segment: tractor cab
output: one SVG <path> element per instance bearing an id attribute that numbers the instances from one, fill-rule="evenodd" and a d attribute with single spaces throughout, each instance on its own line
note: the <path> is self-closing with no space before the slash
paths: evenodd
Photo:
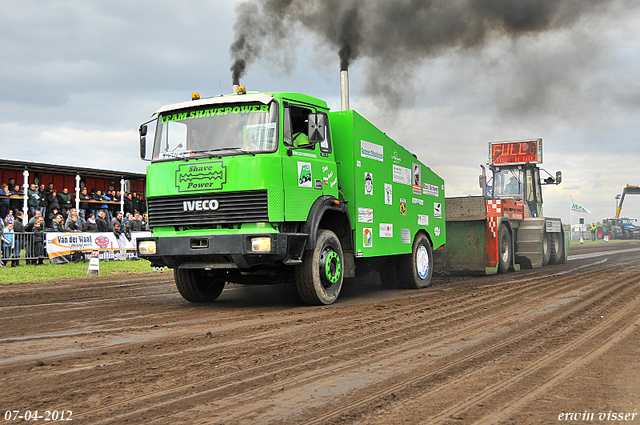
<path id="1" fill-rule="evenodd" d="M 528 140 L 503 142 L 489 142 L 489 165 L 493 174 L 492 179 L 486 188 L 486 196 L 491 199 L 511 199 L 525 202 L 532 217 L 543 217 L 542 208 L 543 201 L 541 186 L 547 184 L 559 184 L 562 179 L 561 172 L 557 172 L 555 177 L 551 176 L 541 180 L 540 175 L 541 168 L 536 165 L 542 163 L 542 139 L 532 139 Z M 481 186 L 485 186 L 486 177 L 481 176 Z"/>

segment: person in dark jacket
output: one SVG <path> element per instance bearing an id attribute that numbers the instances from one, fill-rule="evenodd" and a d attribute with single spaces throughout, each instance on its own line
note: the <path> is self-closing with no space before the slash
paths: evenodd
<path id="1" fill-rule="evenodd" d="M 23 214 L 22 210 L 16 213 L 16 218 L 14 222 L 14 258 L 20 258 L 21 249 L 24 247 L 24 235 L 21 235 L 25 232 L 23 222 L 22 224 Z M 19 260 L 12 260 L 12 267 L 16 267 L 19 266 Z"/>
<path id="2" fill-rule="evenodd" d="M 65 231 L 64 227 L 63 216 L 59 214 L 57 214 L 53 220 L 51 225 L 53 232 L 57 232 L 61 233 Z"/>
<path id="3" fill-rule="evenodd" d="M 10 209 L 13 210 L 14 216 L 16 215 L 17 211 L 22 210 L 23 204 L 23 199 L 13 198 L 11 199 L 10 200 Z M 19 185 L 14 185 L 12 192 L 12 195 L 23 196 L 24 196 L 24 194 Z"/>
<path id="4" fill-rule="evenodd" d="M 104 210 L 100 210 L 96 219 L 96 223 L 98 231 L 99 232 L 108 232 L 109 230 L 109 226 L 107 223 L 106 218 L 106 214 Z"/>
<path id="5" fill-rule="evenodd" d="M 98 232 L 98 229 L 95 216 L 92 214 L 90 214 L 87 219 L 86 224 L 84 230 L 84 232 Z"/>
<path id="6" fill-rule="evenodd" d="M 72 197 L 71 193 L 69 193 L 68 188 L 64 187 L 62 192 L 57 195 L 58 197 L 61 213 L 66 220 L 69 211 L 73 208 Z"/>
<path id="7" fill-rule="evenodd" d="M 87 192 L 87 188 L 83 187 L 79 195 L 79 209 L 78 214 L 81 219 L 86 220 L 85 216 L 86 218 L 90 214 L 96 214 L 90 210 L 90 206 L 88 202 L 91 198 Z"/>

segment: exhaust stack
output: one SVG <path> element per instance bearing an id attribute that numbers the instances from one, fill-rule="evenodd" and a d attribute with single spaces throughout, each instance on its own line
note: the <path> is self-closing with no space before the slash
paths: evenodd
<path id="1" fill-rule="evenodd" d="M 239 84 L 233 84 L 232 89 L 232 94 L 237 94 L 238 92 Z"/>
<path id="2" fill-rule="evenodd" d="M 343 112 L 350 109 L 349 104 L 349 89 L 348 70 L 344 69 L 340 71 L 341 96 L 341 104 Z"/>

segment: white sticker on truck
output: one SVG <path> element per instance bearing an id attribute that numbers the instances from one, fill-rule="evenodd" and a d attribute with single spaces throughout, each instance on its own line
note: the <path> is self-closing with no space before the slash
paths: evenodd
<path id="1" fill-rule="evenodd" d="M 382 237 L 389 238 L 393 237 L 393 224 L 385 223 L 380 223 L 379 228 L 380 233 L 379 236 Z"/>
<path id="2" fill-rule="evenodd" d="M 408 168 L 393 164 L 393 182 L 402 184 L 411 185 L 412 170 Z"/>
<path id="3" fill-rule="evenodd" d="M 373 223 L 373 209 L 367 208 L 358 208 L 358 222 L 369 223 Z"/>
<path id="4" fill-rule="evenodd" d="M 427 215 L 418 214 L 418 225 L 422 225 L 427 226 L 429 225 L 429 216 Z"/>
<path id="5" fill-rule="evenodd" d="M 366 158 L 372 159 L 378 161 L 383 162 L 384 160 L 383 146 L 379 145 L 363 140 L 361 140 L 361 157 Z"/>

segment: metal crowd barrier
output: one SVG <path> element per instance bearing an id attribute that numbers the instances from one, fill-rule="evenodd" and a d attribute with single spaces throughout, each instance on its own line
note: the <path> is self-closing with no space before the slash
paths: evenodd
<path id="1" fill-rule="evenodd" d="M 34 264 L 43 263 L 44 260 L 48 260 L 46 250 L 45 233 L 30 233 L 15 233 L 3 234 L 0 241 L 1 250 L 0 267 L 7 267 L 20 264 Z M 6 243 L 11 240 L 10 244 Z"/>

